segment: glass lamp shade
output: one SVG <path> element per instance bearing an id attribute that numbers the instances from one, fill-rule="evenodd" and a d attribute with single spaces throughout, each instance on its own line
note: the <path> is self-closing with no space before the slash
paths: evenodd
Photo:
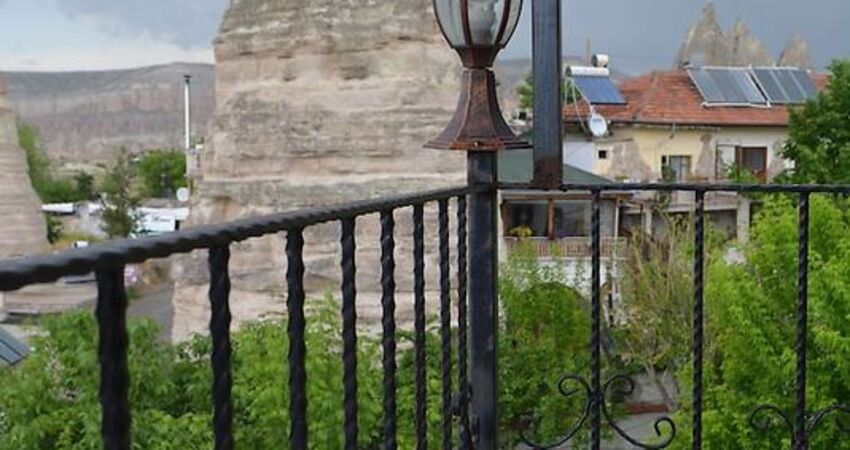
<path id="1" fill-rule="evenodd" d="M 444 35 L 449 44 L 463 55 L 464 51 L 475 48 L 481 50 L 488 49 L 494 55 L 509 42 L 516 28 L 522 7 L 522 0 L 434 0 L 434 7 L 437 18 Z"/>

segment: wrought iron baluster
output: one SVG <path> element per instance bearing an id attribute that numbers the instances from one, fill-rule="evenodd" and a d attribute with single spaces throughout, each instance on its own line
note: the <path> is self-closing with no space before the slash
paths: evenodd
<path id="1" fill-rule="evenodd" d="M 427 426 L 426 357 L 425 289 L 424 270 L 424 205 L 416 204 L 413 209 L 414 243 L 414 300 L 415 334 L 414 344 L 415 350 L 415 396 L 416 410 L 415 414 L 416 440 L 416 450 L 427 450 Z"/>
<path id="2" fill-rule="evenodd" d="M 232 383 L 231 362 L 232 352 L 230 335 L 231 315 L 229 304 L 231 285 L 229 271 L 230 250 L 228 246 L 217 246 L 209 250 L 208 264 L 210 275 L 209 297 L 211 305 L 211 312 L 210 329 L 212 341 L 212 358 L 214 411 L 213 424 L 215 436 L 215 450 L 230 450 L 235 446 L 232 432 L 233 408 L 231 395 Z"/>
<path id="3" fill-rule="evenodd" d="M 384 450 L 397 450 L 397 413 L 396 390 L 396 373 L 397 369 L 396 356 L 395 288 L 396 290 L 394 253 L 395 247 L 394 233 L 395 225 L 393 211 L 386 211 L 381 213 L 381 225 L 382 229 L 381 242 L 382 254 L 381 259 L 382 275 L 381 279 L 382 289 L 382 321 L 383 333 L 382 337 L 383 357 L 383 416 Z"/>
<path id="4" fill-rule="evenodd" d="M 695 230 L 694 265 L 694 301 L 693 324 L 693 351 L 692 422 L 692 449 L 697 450 L 702 449 L 703 371 L 704 331 L 704 293 L 705 225 L 705 192 L 699 189 L 696 193 Z"/>
<path id="5" fill-rule="evenodd" d="M 356 290 L 355 279 L 356 275 L 355 252 L 355 218 L 341 220 L 342 270 L 342 309 L 343 329 L 342 333 L 343 343 L 344 382 L 345 450 L 357 450 L 358 439 L 357 406 L 357 383 L 356 370 L 357 366 L 356 353 L 356 312 L 355 308 L 356 296 Z"/>
<path id="6" fill-rule="evenodd" d="M 304 307 L 305 295 L 303 283 L 305 269 L 303 261 L 303 249 L 304 245 L 303 230 L 297 229 L 288 232 L 286 248 L 287 264 L 287 282 L 288 294 L 287 299 L 289 352 L 288 356 L 289 372 L 290 414 L 290 447 L 294 450 L 306 450 L 308 431 L 306 383 L 306 364 L 305 321 Z"/>
<path id="7" fill-rule="evenodd" d="M 452 387 L 451 372 L 452 368 L 451 359 L 451 324 L 450 269 L 448 199 L 439 200 L 439 234 L 440 272 L 440 295 L 441 339 L 442 397 L 442 416 L 443 450 L 452 450 L 452 398 L 451 391 Z"/>
<path id="8" fill-rule="evenodd" d="M 468 366 L 468 335 L 467 284 L 468 280 L 467 267 L 467 201 L 465 196 L 457 198 L 457 222 L 458 248 L 457 252 L 458 306 L 458 393 L 459 435 L 459 450 L 467 450 L 471 448 L 471 433 L 469 419 L 469 389 Z"/>
<path id="9" fill-rule="evenodd" d="M 800 194 L 799 205 L 799 237 L 797 327 L 796 347 L 797 361 L 795 427 L 794 450 L 804 450 L 808 449 L 807 420 L 806 387 L 807 355 L 808 305 L 808 262 L 809 240 L 809 206 L 810 194 L 806 192 Z"/>
<path id="10" fill-rule="evenodd" d="M 601 200 L 601 194 L 600 190 L 594 190 L 592 194 L 591 237 L 591 284 L 591 381 L 590 385 L 593 398 L 590 415 L 591 439 L 591 450 L 599 450 L 601 445 L 601 411 L 604 401 L 601 380 L 601 258 L 601 224 L 600 220 Z"/>
<path id="11" fill-rule="evenodd" d="M 129 340 L 126 322 L 127 296 L 124 284 L 124 267 L 114 270 L 97 272 L 98 295 L 96 313 L 99 331 L 99 341 L 98 352 L 100 367 L 100 383 L 99 394 L 102 410 L 101 432 L 103 448 L 107 450 L 129 450 L 131 445 L 130 431 L 131 419 L 128 396 L 129 388 L 129 376 L 127 358 Z"/>

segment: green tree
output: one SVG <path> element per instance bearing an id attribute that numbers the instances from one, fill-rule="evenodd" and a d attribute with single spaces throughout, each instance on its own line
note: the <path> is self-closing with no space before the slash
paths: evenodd
<path id="1" fill-rule="evenodd" d="M 795 166 L 791 178 L 797 182 L 834 183 L 850 183 L 850 129 L 847 125 L 850 114 L 850 60 L 836 60 L 830 67 L 831 75 L 828 88 L 811 101 L 799 108 L 792 109 L 789 124 L 789 138 L 782 152 L 782 156 L 794 162 Z"/>
<path id="2" fill-rule="evenodd" d="M 137 211 L 141 199 L 134 187 L 136 172 L 129 155 L 126 151 L 122 151 L 113 166 L 108 169 L 101 182 L 101 191 L 106 195 L 102 200 L 103 210 L 102 214 L 103 228 L 109 238 L 124 238 L 129 236 L 137 230 L 140 220 Z"/>
<path id="3" fill-rule="evenodd" d="M 177 189 L 187 186 L 186 177 L 186 156 L 182 151 L 174 150 L 156 150 L 143 155 L 138 163 L 138 170 L 147 195 L 151 197 L 162 198 L 174 195 Z"/>
<path id="4" fill-rule="evenodd" d="M 529 111 L 533 109 L 534 90 L 533 81 L 533 74 L 529 73 L 525 78 L 522 83 L 517 89 L 517 94 L 519 98 L 519 106 L 521 110 Z M 582 96 L 570 78 L 563 78 L 562 92 L 563 102 L 566 104 L 571 104 L 582 100 Z"/>
<path id="5" fill-rule="evenodd" d="M 794 401 L 797 276 L 797 213 L 792 201 L 782 197 L 770 197 L 757 217 L 744 263 L 734 264 L 717 257 L 710 265 L 706 293 L 708 330 L 714 341 L 706 355 L 704 433 L 706 449 L 745 449 L 790 448 L 790 431 L 776 421 L 768 434 L 756 432 L 748 423 L 748 416 L 759 404 L 774 404 L 793 417 Z M 836 404 L 847 404 L 850 397 L 850 237 L 850 226 L 844 205 L 837 205 L 835 200 L 817 196 L 812 199 L 811 230 L 818 230 L 811 237 L 810 246 L 808 381 L 809 414 Z M 850 449 L 850 442 L 840 434 L 834 418 L 824 421 L 811 437 L 811 449 Z M 683 406 L 689 408 L 690 370 L 687 365 L 681 378 L 684 393 Z M 676 423 L 685 428 L 681 434 L 687 436 L 690 420 L 683 414 Z M 676 448 L 688 448 L 687 439 L 678 439 Z M 850 417 L 839 417 L 846 428 L 850 424 Z"/>

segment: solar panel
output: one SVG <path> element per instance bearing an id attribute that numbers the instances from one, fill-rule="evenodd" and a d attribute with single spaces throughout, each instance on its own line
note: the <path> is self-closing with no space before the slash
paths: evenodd
<path id="1" fill-rule="evenodd" d="M 817 90 L 809 75 L 803 70 L 792 68 L 757 68 L 752 71 L 770 101 L 777 104 L 789 104 L 802 103 L 817 96 Z"/>
<path id="2" fill-rule="evenodd" d="M 573 76 L 572 80 L 582 95 L 585 100 L 592 104 L 607 104 L 622 105 L 627 103 L 610 78 L 599 76 Z"/>
<path id="3" fill-rule="evenodd" d="M 817 95 L 817 89 L 814 83 L 809 74 L 802 70 L 791 70 L 791 74 L 797 82 L 800 87 L 805 95 L 807 99 L 814 99 Z"/>
<path id="4" fill-rule="evenodd" d="M 688 70 L 693 81 L 702 95 L 704 100 L 708 104 L 751 105 L 765 105 L 767 101 L 751 78 L 747 69 L 739 68 L 694 68 Z"/>
<path id="5" fill-rule="evenodd" d="M 806 95 L 799 86 L 796 81 L 790 70 L 782 69 L 778 69 L 773 72 L 775 76 L 785 92 L 790 103 L 802 103 L 807 99 Z"/>
<path id="6" fill-rule="evenodd" d="M 779 81 L 775 76 L 773 69 L 760 68 L 753 71 L 756 78 L 770 102 L 778 104 L 784 104 L 789 102 L 788 95 L 786 94 Z"/>
<path id="7" fill-rule="evenodd" d="M 705 102 L 710 103 L 722 103 L 725 99 L 722 93 L 712 77 L 710 77 L 706 71 L 702 69 L 689 69 L 688 71 L 694 83 L 702 95 Z"/>
<path id="8" fill-rule="evenodd" d="M 1 327 L 0 328 L 0 365 L 13 365 L 21 361 L 24 357 L 30 353 L 30 349 L 24 344 Z"/>

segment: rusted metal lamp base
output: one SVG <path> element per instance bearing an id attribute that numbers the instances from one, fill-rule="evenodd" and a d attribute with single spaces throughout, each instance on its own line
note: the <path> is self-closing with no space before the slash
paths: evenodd
<path id="1" fill-rule="evenodd" d="M 426 148 L 450 150 L 477 151 L 493 151 L 531 148 L 530 144 L 518 138 L 504 120 L 497 100 L 495 76 L 492 70 L 473 68 L 464 70 L 461 79 L 462 89 L 458 107 L 452 120 L 440 136 L 426 144 Z"/>

